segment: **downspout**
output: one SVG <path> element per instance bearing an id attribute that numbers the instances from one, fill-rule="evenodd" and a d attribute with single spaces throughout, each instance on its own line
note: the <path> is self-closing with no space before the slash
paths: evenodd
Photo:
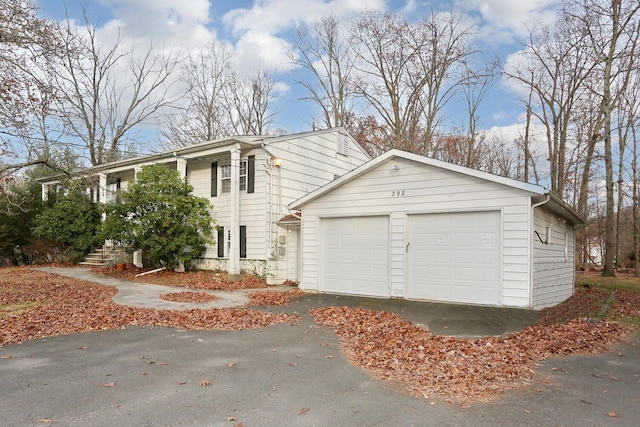
<path id="1" fill-rule="evenodd" d="M 273 211 L 273 197 L 272 193 L 273 179 L 273 159 L 277 157 L 268 149 L 266 143 L 261 143 L 261 147 L 270 157 L 269 161 L 268 176 L 268 207 L 266 216 L 267 218 L 267 239 L 265 251 L 265 260 L 268 262 L 271 258 L 272 254 L 273 240 Z"/>
<path id="2" fill-rule="evenodd" d="M 530 275 L 529 298 L 531 308 L 533 308 L 533 289 L 534 285 L 533 280 L 533 266 L 534 262 L 533 257 L 534 257 L 533 250 L 533 243 L 534 213 L 534 209 L 541 206 L 547 204 L 551 200 L 551 196 L 547 192 L 546 199 L 540 202 L 536 203 L 531 206 L 531 213 L 529 223 L 529 240 L 530 262 L 529 264 L 530 268 Z"/>

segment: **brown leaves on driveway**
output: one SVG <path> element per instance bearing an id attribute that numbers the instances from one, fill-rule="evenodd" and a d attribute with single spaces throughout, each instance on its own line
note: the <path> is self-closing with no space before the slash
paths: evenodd
<path id="1" fill-rule="evenodd" d="M 215 295 L 210 294 L 206 292 L 182 291 L 180 292 L 171 293 L 165 294 L 161 294 L 158 298 L 168 301 L 186 303 L 204 303 L 212 301 L 218 299 Z"/>
<path id="2" fill-rule="evenodd" d="M 535 362 L 552 356 L 603 351 L 611 344 L 619 341 L 633 329 L 612 323 L 601 322 L 594 326 L 583 320 L 575 320 L 564 324 L 550 325 L 536 325 L 504 338 L 492 337 L 473 339 L 462 339 L 434 335 L 394 314 L 359 308 L 341 307 L 328 307 L 312 310 L 310 314 L 318 324 L 332 328 L 341 336 L 347 357 L 356 365 L 367 371 L 374 377 L 391 381 L 400 385 L 416 395 L 428 398 L 439 398 L 459 404 L 495 398 L 508 389 L 516 387 L 532 379 Z"/>
<path id="3" fill-rule="evenodd" d="M 258 328 L 281 323 L 296 323 L 299 319 L 298 315 L 269 313 L 242 308 L 230 309 L 216 309 L 175 311 L 128 307 L 116 304 L 111 299 L 118 290 L 114 288 L 22 268 L 7 268 L 0 271 L 0 344 L 13 343 L 50 336 L 104 329 L 118 329 L 130 326 L 160 326 L 184 329 L 203 329 L 234 330 Z"/>
<path id="4" fill-rule="evenodd" d="M 305 295 L 304 292 L 296 288 L 288 291 L 256 291 L 249 294 L 250 302 L 246 304 L 249 306 L 280 306 L 289 304 L 293 298 Z"/>

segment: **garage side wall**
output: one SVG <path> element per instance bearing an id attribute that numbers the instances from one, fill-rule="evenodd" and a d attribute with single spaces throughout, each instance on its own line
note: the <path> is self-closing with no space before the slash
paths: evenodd
<path id="1" fill-rule="evenodd" d="M 540 309 L 560 303 L 572 295 L 574 291 L 575 272 L 574 261 L 574 230 L 573 225 L 564 222 L 543 207 L 534 208 L 533 253 L 533 287 L 532 296 L 533 308 Z"/>
<path id="2" fill-rule="evenodd" d="M 320 224 L 322 218 L 388 215 L 390 225 L 389 294 L 393 297 L 406 297 L 406 276 L 408 217 L 413 214 L 480 211 L 501 211 L 501 276 L 500 305 L 519 307 L 530 307 L 530 262 L 531 258 L 529 233 L 530 195 L 523 191 L 474 177 L 404 159 L 393 159 L 338 187 L 303 206 L 302 243 L 302 253 L 303 261 L 300 287 L 307 290 L 320 290 L 322 260 L 318 249 L 322 247 L 322 228 Z"/>

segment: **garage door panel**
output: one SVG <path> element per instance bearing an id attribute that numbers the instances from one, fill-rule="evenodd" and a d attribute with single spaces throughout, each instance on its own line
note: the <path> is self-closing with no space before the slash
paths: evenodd
<path id="1" fill-rule="evenodd" d="M 500 301 L 500 212 L 496 211 L 480 212 L 413 215 L 409 217 L 409 229 L 407 237 L 410 244 L 407 260 L 407 297 L 412 298 L 498 305 Z"/>
<path id="2" fill-rule="evenodd" d="M 328 218 L 321 221 L 321 235 L 320 250 L 322 262 L 319 290 L 325 292 L 383 296 L 389 296 L 389 218 L 384 216 Z"/>

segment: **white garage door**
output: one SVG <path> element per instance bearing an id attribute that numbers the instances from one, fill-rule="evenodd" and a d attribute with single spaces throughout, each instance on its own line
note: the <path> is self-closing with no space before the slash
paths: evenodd
<path id="1" fill-rule="evenodd" d="M 320 246 L 321 266 L 319 290 L 324 292 L 379 296 L 389 296 L 389 219 L 385 216 L 367 217 L 330 218 L 321 220 L 321 239 Z"/>
<path id="2" fill-rule="evenodd" d="M 407 297 L 411 298 L 466 303 L 496 305 L 500 304 L 501 260 L 501 225 L 501 216 L 499 210 L 486 212 L 452 213 L 415 215 L 409 216 L 409 228 L 407 254 Z"/>

